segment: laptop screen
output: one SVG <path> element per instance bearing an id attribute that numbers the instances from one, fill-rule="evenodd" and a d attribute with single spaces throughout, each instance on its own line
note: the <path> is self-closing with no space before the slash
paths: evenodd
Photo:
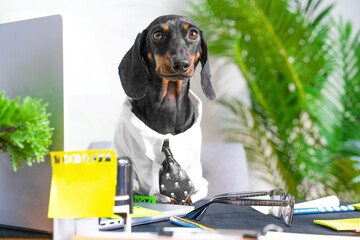
<path id="1" fill-rule="evenodd" d="M 42 100 L 48 103 L 47 111 L 51 113 L 50 126 L 54 129 L 51 150 L 64 150 L 64 122 L 63 89 L 63 52 L 62 19 L 59 15 L 8 23 L 0 24 L 0 92 L 5 91 L 5 96 L 12 99 L 20 95 L 22 98 L 28 96 Z M 51 179 L 51 166 L 49 156 L 42 164 L 34 164 L 30 167 L 25 164 L 24 168 L 14 171 L 8 154 L 0 154 L 0 225 L 52 232 L 53 225 L 51 220 L 47 218 L 48 204 Z"/>

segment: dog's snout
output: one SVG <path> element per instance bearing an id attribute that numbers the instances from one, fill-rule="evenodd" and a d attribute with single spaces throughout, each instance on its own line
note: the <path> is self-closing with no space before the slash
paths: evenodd
<path id="1" fill-rule="evenodd" d="M 187 72 L 185 71 L 189 70 L 190 66 L 190 62 L 188 60 L 184 59 L 178 59 L 174 58 L 176 59 L 172 59 L 172 61 L 171 65 L 174 71 L 181 74 L 182 73 Z"/>

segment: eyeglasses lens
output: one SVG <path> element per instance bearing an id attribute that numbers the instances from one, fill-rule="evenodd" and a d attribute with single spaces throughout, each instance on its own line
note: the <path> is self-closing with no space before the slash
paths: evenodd
<path id="1" fill-rule="evenodd" d="M 271 192 L 271 199 L 274 200 L 282 200 L 283 198 L 283 193 L 280 189 L 276 189 Z M 272 215 L 276 217 L 280 218 L 282 213 L 281 211 L 281 207 L 279 206 L 273 206 L 272 209 Z"/>
<path id="2" fill-rule="evenodd" d="M 285 198 L 285 202 L 286 200 L 289 204 L 286 206 L 282 207 L 282 213 L 284 221 L 287 225 L 291 225 L 293 216 L 293 197 L 291 195 L 287 195 Z"/>

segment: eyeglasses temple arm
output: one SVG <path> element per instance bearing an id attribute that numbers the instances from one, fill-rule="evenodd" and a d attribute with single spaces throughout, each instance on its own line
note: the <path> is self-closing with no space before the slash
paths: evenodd
<path id="1" fill-rule="evenodd" d="M 190 219 L 201 220 L 203 217 L 205 213 L 208 208 L 209 205 L 213 203 L 228 203 L 228 201 L 226 200 L 218 199 L 220 200 L 209 201 L 203 205 L 196 209 L 192 211 L 187 214 L 186 213 L 186 217 Z"/>
<path id="2" fill-rule="evenodd" d="M 290 204 L 290 202 L 285 200 L 272 200 L 254 199 L 230 199 L 224 200 L 226 199 L 222 199 L 222 203 L 226 203 L 231 205 L 252 206 L 286 206 Z"/>
<path id="3" fill-rule="evenodd" d="M 217 195 L 213 197 L 210 201 L 221 198 L 230 197 L 244 198 L 251 197 L 262 196 L 271 194 L 270 193 L 270 191 L 262 191 L 252 192 L 248 191 L 250 192 L 234 192 L 223 194 Z"/>
<path id="4" fill-rule="evenodd" d="M 210 201 L 206 203 L 198 208 L 197 208 L 194 210 L 186 214 L 186 217 L 190 219 L 201 220 L 203 218 L 203 214 L 201 213 L 205 212 L 208 206 L 214 202 Z"/>

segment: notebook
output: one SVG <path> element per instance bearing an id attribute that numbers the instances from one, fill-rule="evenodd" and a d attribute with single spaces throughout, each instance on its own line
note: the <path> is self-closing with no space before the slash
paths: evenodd
<path id="1" fill-rule="evenodd" d="M 177 216 L 182 217 L 186 215 L 190 211 L 194 210 L 194 206 L 187 206 L 171 204 L 157 203 L 135 203 L 133 208 L 139 207 L 143 208 L 141 212 L 148 212 L 150 216 L 140 217 L 132 215 L 132 226 L 167 220 L 172 216 Z M 124 219 L 122 218 L 116 219 L 102 218 L 99 225 L 99 230 L 111 230 L 120 228 L 124 227 Z"/>
<path id="2" fill-rule="evenodd" d="M 334 229 L 338 231 L 352 231 L 359 232 L 360 230 L 360 218 L 349 218 L 351 219 L 346 219 L 328 220 L 314 220 L 314 224 L 315 223 L 329 227 Z"/>

